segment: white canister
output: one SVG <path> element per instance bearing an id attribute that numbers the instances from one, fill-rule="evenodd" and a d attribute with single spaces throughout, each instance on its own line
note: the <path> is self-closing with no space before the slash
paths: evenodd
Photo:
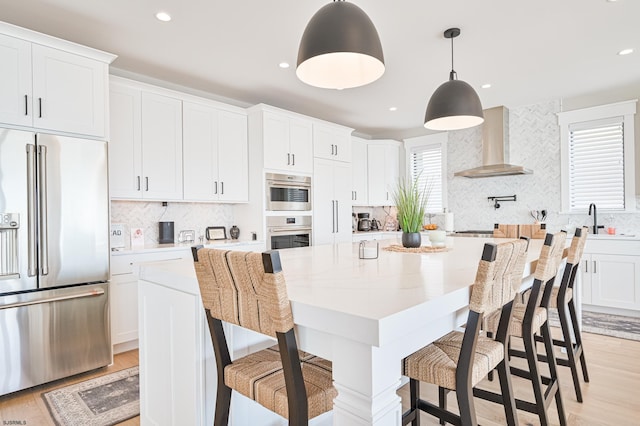
<path id="1" fill-rule="evenodd" d="M 445 224 L 444 228 L 446 232 L 453 232 L 454 230 L 454 220 L 453 213 L 451 212 L 445 212 Z"/>

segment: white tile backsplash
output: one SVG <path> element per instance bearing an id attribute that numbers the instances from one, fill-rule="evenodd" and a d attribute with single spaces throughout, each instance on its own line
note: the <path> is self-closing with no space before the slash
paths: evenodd
<path id="1" fill-rule="evenodd" d="M 196 243 L 199 235 L 203 235 L 207 226 L 224 226 L 229 237 L 229 229 L 233 224 L 233 206 L 228 204 L 188 203 L 169 202 L 165 208 L 160 202 L 128 201 L 111 201 L 111 223 L 120 223 L 125 224 L 125 234 L 126 246 L 130 248 L 129 229 L 139 227 L 144 228 L 145 244 L 158 244 L 158 221 L 174 221 L 175 239 L 177 243 L 179 230 L 196 230 Z"/>

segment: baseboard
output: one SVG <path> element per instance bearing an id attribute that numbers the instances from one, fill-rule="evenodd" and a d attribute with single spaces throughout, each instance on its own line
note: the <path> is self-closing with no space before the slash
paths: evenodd
<path id="1" fill-rule="evenodd" d="M 114 355 L 132 350 L 137 349 L 138 349 L 139 345 L 138 339 L 136 339 L 131 341 L 125 342 L 118 344 L 113 345 L 113 353 Z"/>
<path id="2" fill-rule="evenodd" d="M 626 316 L 631 317 L 640 318 L 640 311 L 624 309 L 607 307 L 595 305 L 582 304 L 582 310 L 587 311 L 601 313 L 615 315 Z"/>

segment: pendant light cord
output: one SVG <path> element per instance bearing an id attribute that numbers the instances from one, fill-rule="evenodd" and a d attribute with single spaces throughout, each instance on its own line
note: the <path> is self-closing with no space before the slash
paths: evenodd
<path id="1" fill-rule="evenodd" d="M 450 80 L 457 80 L 457 74 L 454 70 L 454 56 L 453 41 L 454 37 L 451 37 L 451 65 Z"/>

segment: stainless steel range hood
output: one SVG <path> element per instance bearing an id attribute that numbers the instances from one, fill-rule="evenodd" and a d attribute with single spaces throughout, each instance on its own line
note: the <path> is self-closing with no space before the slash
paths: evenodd
<path id="1" fill-rule="evenodd" d="M 483 137 L 482 141 L 483 155 L 483 165 L 472 169 L 457 172 L 453 175 L 471 178 L 491 177 L 512 175 L 531 174 L 532 171 L 521 166 L 508 164 L 509 160 L 509 111 L 505 106 L 500 106 L 484 110 Z"/>

